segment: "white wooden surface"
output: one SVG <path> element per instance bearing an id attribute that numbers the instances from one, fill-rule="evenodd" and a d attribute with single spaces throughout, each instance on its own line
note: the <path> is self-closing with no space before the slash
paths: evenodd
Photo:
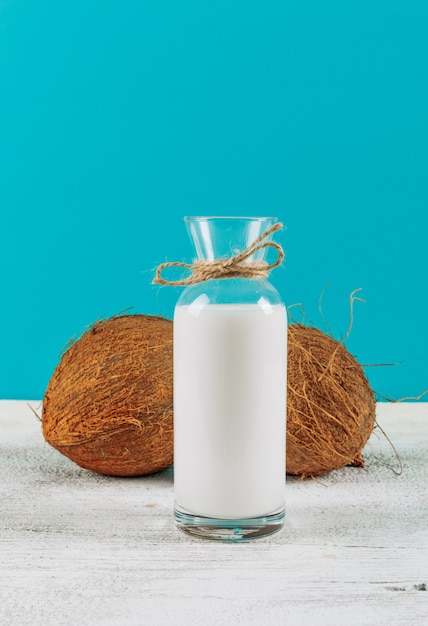
<path id="1" fill-rule="evenodd" d="M 151 477 L 127 479 L 104 477 L 79 468 L 44 442 L 40 425 L 25 402 L 0 401 L 0 624 L 8 626 L 41 625 L 69 626 L 210 625 L 273 625 L 302 626 L 387 625 L 424 626 L 428 624 L 428 403 L 378 404 L 378 421 L 393 442 L 401 458 L 404 470 L 398 477 L 389 466 L 399 469 L 393 450 L 381 434 L 375 430 L 365 451 L 366 468 L 345 468 L 321 478 L 322 482 L 287 479 L 287 523 L 280 533 L 258 541 L 233 545 L 190 538 L 176 530 L 172 519 L 173 496 L 173 475 L 171 469 Z"/>

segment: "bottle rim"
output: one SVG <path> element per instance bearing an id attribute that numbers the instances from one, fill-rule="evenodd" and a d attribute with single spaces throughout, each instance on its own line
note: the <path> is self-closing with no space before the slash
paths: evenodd
<path id="1" fill-rule="evenodd" d="M 184 219 L 186 221 L 200 221 L 223 220 L 231 220 L 264 221 L 278 221 L 277 217 L 268 215 L 264 216 L 257 216 L 241 215 L 243 216 L 235 215 L 230 216 L 214 215 L 196 215 L 192 216 L 185 216 Z"/>

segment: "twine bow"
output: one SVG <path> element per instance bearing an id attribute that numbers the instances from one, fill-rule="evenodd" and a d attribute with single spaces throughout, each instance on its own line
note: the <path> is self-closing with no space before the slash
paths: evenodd
<path id="1" fill-rule="evenodd" d="M 264 241 L 267 237 L 284 226 L 278 222 L 268 229 L 249 246 L 241 252 L 230 258 L 217 259 L 212 261 L 204 260 L 197 260 L 190 264 L 179 262 L 166 262 L 158 266 L 153 283 L 170 286 L 184 286 L 191 285 L 214 279 L 234 278 L 239 277 L 243 278 L 260 279 L 266 278 L 271 270 L 279 266 L 285 257 L 282 247 L 278 243 L 271 241 Z M 270 264 L 265 261 L 252 261 L 245 264 L 246 260 L 259 250 L 269 247 L 276 249 L 278 255 L 276 261 Z M 162 277 L 163 269 L 172 267 L 180 267 L 190 270 L 191 274 L 186 278 L 175 280 L 168 280 Z"/>

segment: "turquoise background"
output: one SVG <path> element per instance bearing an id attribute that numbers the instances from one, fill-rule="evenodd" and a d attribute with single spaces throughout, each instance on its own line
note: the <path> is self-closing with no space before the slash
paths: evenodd
<path id="1" fill-rule="evenodd" d="M 428 133 L 428 2 L 412 0 L 356 0 L 321 2 L 172 0 L 140 1 L 3 0 L 0 6 L 0 87 L 1 335 L 0 398 L 41 399 L 64 345 L 97 319 L 134 307 L 131 311 L 171 316 L 179 290 L 151 285 L 155 266 L 166 260 L 191 261 L 193 254 L 182 219 L 185 214 L 274 214 L 287 226 L 279 238 L 287 255 L 285 266 L 271 275 L 288 305 L 303 303 L 307 319 L 324 329 L 317 302 L 324 288 L 323 311 L 336 338 L 343 338 L 349 323 L 349 294 L 358 287 L 366 303 L 355 302 L 354 326 L 346 345 L 361 363 L 401 363 L 392 367 L 371 367 L 366 370 L 375 392 L 391 398 L 416 395 L 428 387 L 427 293 Z"/>

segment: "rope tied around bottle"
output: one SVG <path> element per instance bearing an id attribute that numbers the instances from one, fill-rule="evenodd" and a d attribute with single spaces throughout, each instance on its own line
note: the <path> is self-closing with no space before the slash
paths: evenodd
<path id="1" fill-rule="evenodd" d="M 152 282 L 156 284 L 170 286 L 187 286 L 214 279 L 237 278 L 262 279 L 266 278 L 269 272 L 281 264 L 285 256 L 282 248 L 278 243 L 271 241 L 264 241 L 268 236 L 284 227 L 279 221 L 268 229 L 243 251 L 232 257 L 212 260 L 196 260 L 191 264 L 180 262 L 165 262 L 158 266 L 155 277 Z M 277 252 L 277 259 L 269 265 L 266 261 L 253 261 L 245 263 L 246 260 L 259 250 L 269 247 L 274 248 Z M 189 277 L 176 280 L 168 280 L 162 277 L 163 269 L 172 267 L 180 267 L 192 271 Z"/>

